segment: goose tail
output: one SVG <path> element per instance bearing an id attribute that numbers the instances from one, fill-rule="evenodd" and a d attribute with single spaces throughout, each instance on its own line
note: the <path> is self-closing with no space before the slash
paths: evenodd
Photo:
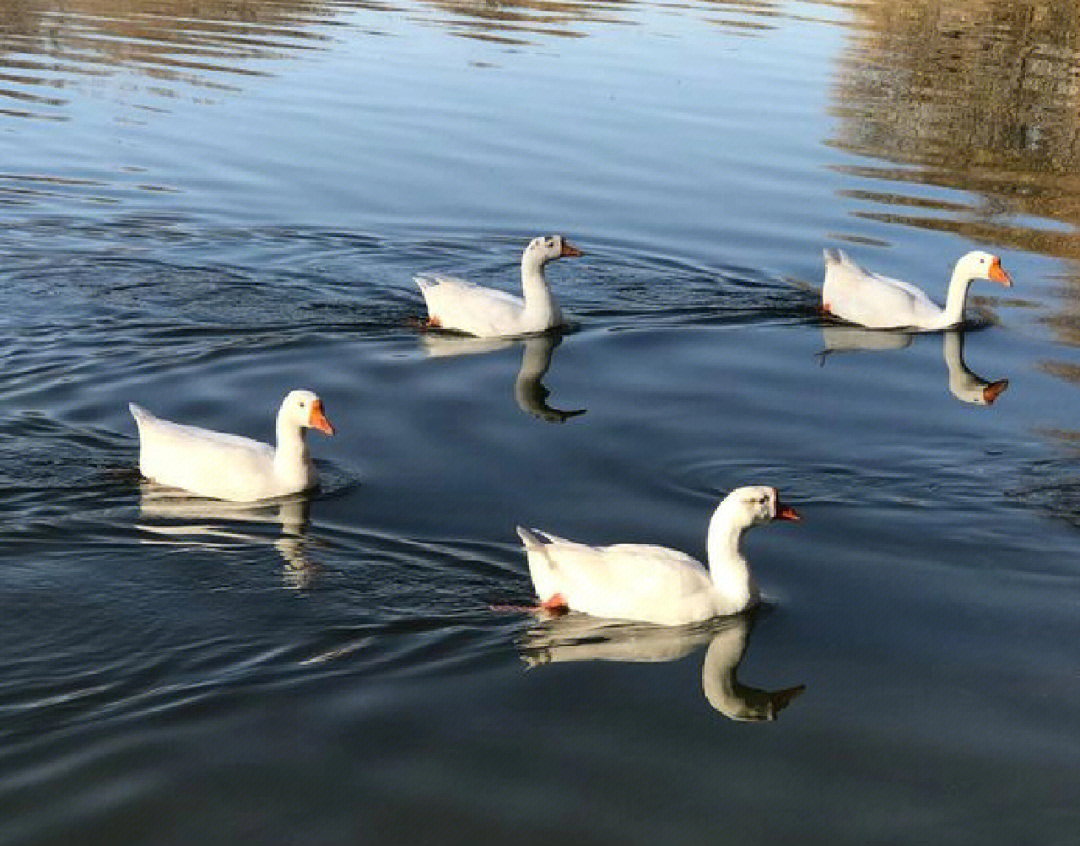
<path id="1" fill-rule="evenodd" d="M 543 552 L 544 548 L 551 542 L 538 530 L 517 526 L 516 530 L 523 543 L 526 552 Z"/>
<path id="2" fill-rule="evenodd" d="M 837 265 L 857 268 L 858 266 L 843 250 L 827 248 L 823 250 L 824 261 L 827 268 L 833 265 Z"/>
<path id="3" fill-rule="evenodd" d="M 133 402 L 128 403 L 129 410 L 137 425 L 141 427 L 144 422 L 153 419 L 153 415 L 144 408 Z"/>

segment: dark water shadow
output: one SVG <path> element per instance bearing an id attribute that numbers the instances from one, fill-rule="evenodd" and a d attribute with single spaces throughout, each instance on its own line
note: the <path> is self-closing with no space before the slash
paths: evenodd
<path id="1" fill-rule="evenodd" d="M 223 549 L 238 545 L 248 546 L 271 545 L 283 561 L 283 577 L 287 586 L 299 589 L 311 587 L 322 569 L 311 554 L 309 534 L 312 494 L 306 493 L 255 503 L 235 503 L 196 497 L 142 479 L 136 529 L 142 534 L 141 543 L 178 545 L 208 550 Z"/>
<path id="2" fill-rule="evenodd" d="M 670 627 L 606 620 L 574 612 L 560 616 L 540 618 L 522 635 L 519 644 L 522 658 L 529 667 L 537 667 L 557 662 L 604 661 L 641 663 L 673 661 L 685 657 L 705 645 L 701 676 L 703 693 L 710 706 L 729 719 L 750 722 L 773 721 L 805 688 L 804 684 L 770 691 L 746 685 L 737 678 L 738 668 L 745 654 L 750 634 L 763 610 L 755 609 L 737 616 L 716 620 L 702 626 Z"/>
<path id="3" fill-rule="evenodd" d="M 517 339 L 484 339 L 431 331 L 421 334 L 420 341 L 424 351 L 430 358 L 483 354 L 506 350 L 520 345 L 522 353 L 521 363 L 515 379 L 513 392 L 516 403 L 521 410 L 545 422 L 562 423 L 587 411 L 583 408 L 563 409 L 552 406 L 548 401 L 551 392 L 542 381 L 550 368 L 554 350 L 562 343 L 563 337 L 561 333 L 549 333 Z"/>

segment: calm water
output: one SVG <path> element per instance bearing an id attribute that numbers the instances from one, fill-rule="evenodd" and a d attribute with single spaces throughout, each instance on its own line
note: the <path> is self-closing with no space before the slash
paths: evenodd
<path id="1" fill-rule="evenodd" d="M 520 843 L 1077 844 L 1080 833 L 1080 236 L 1080 14 L 1068 3 L 505 2 L 26 1 L 0 8 L 0 834 L 2 843 Z M 517 522 L 596 542 L 652 541 L 703 554 L 705 523 L 723 492 L 749 482 L 777 484 L 805 521 L 757 530 L 747 547 L 769 602 L 756 617 L 674 632 L 570 618 L 545 623 L 512 608 L 532 599 Z M 319 390 L 339 436 L 312 439 L 325 481 L 317 495 L 250 509 L 171 497 L 139 485 L 130 399 L 171 418 L 269 439 L 279 398 L 294 386 Z M 910 338 L 825 327 L 814 312 L 823 246 L 842 246 L 864 263 L 942 293 L 953 260 L 976 245 L 997 251 L 1018 284 L 1009 292 L 979 284 L 970 332 Z M 441 270 L 514 290 L 520 249 L 533 234 L 564 232 L 588 254 L 548 273 L 576 329 L 562 338 L 496 345 L 422 335 L 409 322 L 423 311 L 413 274 Z M 972 404 L 987 381 L 1010 382 L 994 406 Z"/>

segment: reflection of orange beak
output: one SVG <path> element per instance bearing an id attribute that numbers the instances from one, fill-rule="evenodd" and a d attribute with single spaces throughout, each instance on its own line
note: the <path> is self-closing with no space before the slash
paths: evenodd
<path id="1" fill-rule="evenodd" d="M 989 271 L 988 278 L 993 281 L 1000 283 L 1005 287 L 1011 287 L 1012 283 L 1011 276 L 1001 267 L 1000 259 L 994 258 Z"/>
<path id="2" fill-rule="evenodd" d="M 1008 380 L 1003 379 L 991 383 L 984 387 L 983 392 L 983 399 L 987 405 L 992 405 L 997 398 L 1008 388 L 1009 384 Z"/>
<path id="3" fill-rule="evenodd" d="M 563 241 L 560 257 L 579 257 L 583 255 L 582 251 L 571 244 L 568 241 L 564 240 Z"/>
<path id="4" fill-rule="evenodd" d="M 776 515 L 774 519 L 778 520 L 793 521 L 801 521 L 801 516 L 791 507 L 782 503 L 778 500 L 776 504 Z"/>
<path id="5" fill-rule="evenodd" d="M 321 400 L 315 400 L 312 406 L 309 418 L 309 427 L 317 429 L 327 435 L 332 436 L 335 434 L 335 429 L 325 416 Z"/>

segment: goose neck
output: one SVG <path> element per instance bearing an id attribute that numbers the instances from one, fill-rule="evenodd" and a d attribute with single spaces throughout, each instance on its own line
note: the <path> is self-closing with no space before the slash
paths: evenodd
<path id="1" fill-rule="evenodd" d="M 741 552 L 741 539 L 748 526 L 735 519 L 733 514 L 722 503 L 710 521 L 707 544 L 707 550 L 710 573 L 715 589 L 740 609 L 746 607 L 756 595 L 756 588 L 748 563 Z"/>
<path id="2" fill-rule="evenodd" d="M 275 463 L 280 467 L 293 467 L 297 465 L 306 463 L 308 459 L 308 449 L 304 429 L 279 415 L 276 428 L 277 432 L 277 441 L 275 455 Z"/>
<path id="3" fill-rule="evenodd" d="M 950 279 L 945 307 L 943 315 L 943 327 L 959 325 L 963 321 L 967 295 L 973 276 L 962 258 L 955 266 Z"/>
<path id="4" fill-rule="evenodd" d="M 559 313 L 544 272 L 544 263 L 529 255 L 522 257 L 521 269 L 523 296 L 526 313 L 544 324 L 545 328 L 558 322 Z"/>

